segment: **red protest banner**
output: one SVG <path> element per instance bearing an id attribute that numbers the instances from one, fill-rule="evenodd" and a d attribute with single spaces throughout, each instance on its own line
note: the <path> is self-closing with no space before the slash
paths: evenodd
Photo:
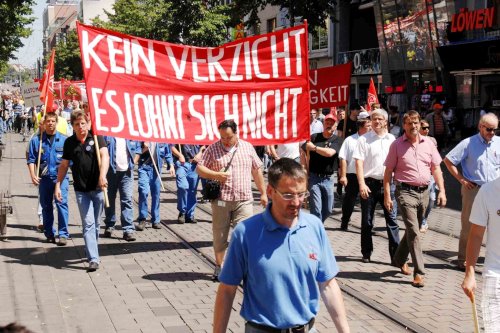
<path id="1" fill-rule="evenodd" d="M 54 97 L 54 67 L 55 49 L 53 49 L 51 55 L 49 62 L 45 71 L 39 88 L 40 92 L 40 99 L 44 104 L 46 109 L 52 108 Z"/>
<path id="2" fill-rule="evenodd" d="M 310 94 L 311 108 L 318 108 L 335 107 L 347 105 L 349 100 L 349 90 L 351 77 L 352 65 L 350 62 L 346 64 L 322 68 L 310 71 Z"/>
<path id="3" fill-rule="evenodd" d="M 80 86 L 80 85 L 85 83 L 82 81 L 70 81 L 65 79 L 61 79 L 61 99 L 68 100 L 82 100 L 82 92 Z"/>
<path id="4" fill-rule="evenodd" d="M 307 26 L 303 25 L 281 30 L 273 33 L 245 38 L 214 48 L 205 48 L 173 44 L 139 38 L 89 26 L 77 24 L 86 87 L 94 130 L 96 134 L 117 136 L 137 140 L 164 142 L 207 144 L 219 139 L 217 126 L 223 119 L 234 119 L 238 125 L 239 137 L 257 145 L 301 141 L 309 138 L 309 110 Z"/>

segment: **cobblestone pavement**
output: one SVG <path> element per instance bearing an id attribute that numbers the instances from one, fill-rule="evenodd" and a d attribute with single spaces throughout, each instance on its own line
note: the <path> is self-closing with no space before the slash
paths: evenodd
<path id="1" fill-rule="evenodd" d="M 121 239 L 122 234 L 118 229 L 111 239 L 100 238 L 99 247 L 102 263 L 98 272 L 87 274 L 80 223 L 73 191 L 70 191 L 70 230 L 72 238 L 66 247 L 58 247 L 44 242 L 44 236 L 35 231 L 37 202 L 36 188 L 31 184 L 24 159 L 24 146 L 18 135 L 10 134 L 0 167 L 0 191 L 10 190 L 14 214 L 8 216 L 8 237 L 0 242 L 0 325 L 16 320 L 36 332 L 210 332 L 217 284 L 210 281 L 212 267 L 199 253 L 213 259 L 209 204 L 203 204 L 197 212 L 198 224 L 176 224 L 177 215 L 174 184 L 171 179 L 165 178 L 167 189 L 161 196 L 161 214 L 165 228 L 158 230 L 148 228 L 143 232 L 137 232 L 137 242 L 127 243 Z M 338 230 L 340 214 L 337 207 L 335 214 L 324 224 L 341 269 L 338 280 L 343 290 L 352 332 L 403 332 L 405 327 L 387 318 L 385 314 L 419 332 L 469 332 L 473 330 L 470 304 L 459 287 L 464 273 L 455 270 L 449 262 L 456 257 L 458 212 L 448 209 L 434 209 L 430 219 L 431 230 L 423 236 L 427 271 L 426 286 L 422 290 L 411 287 L 411 279 L 398 274 L 396 269 L 390 266 L 387 254 L 387 243 L 382 227 L 383 219 L 378 215 L 372 264 L 361 263 L 359 227 L 360 214 L 356 210 L 348 233 Z M 230 332 L 243 332 L 243 319 L 238 315 L 243 294 L 237 293 L 230 322 Z M 335 331 L 322 305 L 316 326 L 322 333 Z"/>

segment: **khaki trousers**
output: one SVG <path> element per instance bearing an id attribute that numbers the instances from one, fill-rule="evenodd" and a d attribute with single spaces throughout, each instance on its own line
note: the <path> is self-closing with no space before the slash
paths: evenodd
<path id="1" fill-rule="evenodd" d="M 462 201 L 461 224 L 461 228 L 459 241 L 458 256 L 458 265 L 464 264 L 466 257 L 466 250 L 468 237 L 470 229 L 470 216 L 473 203 L 476 196 L 480 188 L 477 186 L 471 190 L 468 190 L 464 185 L 461 188 Z"/>
<path id="2" fill-rule="evenodd" d="M 245 201 L 232 201 L 214 200 L 211 202 L 212 214 L 213 246 L 215 252 L 221 252 L 226 250 L 228 246 L 228 237 L 231 224 L 234 226 L 241 221 L 245 220 L 253 215 L 253 200 Z"/>

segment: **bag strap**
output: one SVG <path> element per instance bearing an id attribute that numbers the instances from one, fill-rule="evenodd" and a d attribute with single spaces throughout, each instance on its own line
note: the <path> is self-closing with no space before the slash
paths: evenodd
<path id="1" fill-rule="evenodd" d="M 229 161 L 224 170 L 225 173 L 229 168 L 231 164 L 235 154 L 238 148 L 239 147 L 236 147 L 232 154 L 230 161 Z"/>

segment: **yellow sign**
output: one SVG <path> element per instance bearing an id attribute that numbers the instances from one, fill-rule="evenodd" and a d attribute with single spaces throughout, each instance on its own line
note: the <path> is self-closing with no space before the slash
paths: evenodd
<path id="1" fill-rule="evenodd" d="M 234 40 L 241 39 L 245 37 L 244 25 L 245 24 L 241 23 L 237 25 L 236 26 L 234 30 L 234 34 L 233 38 Z"/>

